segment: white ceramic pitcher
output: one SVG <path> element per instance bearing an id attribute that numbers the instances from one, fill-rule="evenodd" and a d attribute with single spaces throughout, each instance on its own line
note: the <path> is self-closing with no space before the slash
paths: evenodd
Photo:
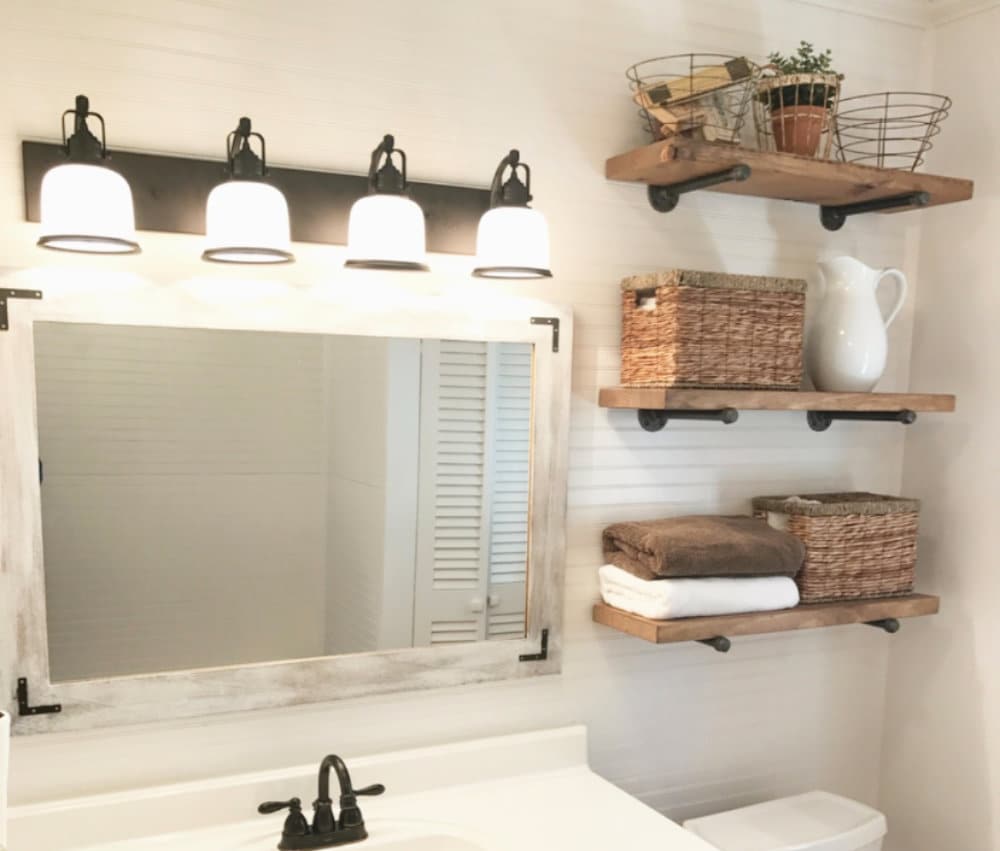
<path id="1" fill-rule="evenodd" d="M 817 390 L 829 392 L 867 392 L 872 390 L 882 376 L 886 365 L 888 344 L 886 331 L 898 314 L 906 298 L 907 282 L 902 272 L 894 268 L 876 270 L 849 256 L 840 256 L 819 262 L 825 285 L 823 302 L 808 342 L 807 362 L 810 375 Z M 897 300 L 887 318 L 883 319 L 876 297 L 877 285 L 886 277 L 894 277 L 898 283 Z"/>

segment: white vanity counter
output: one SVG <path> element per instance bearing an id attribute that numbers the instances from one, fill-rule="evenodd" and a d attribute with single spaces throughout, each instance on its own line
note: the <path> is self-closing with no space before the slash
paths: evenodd
<path id="1" fill-rule="evenodd" d="M 585 728 L 573 727 L 346 760 L 356 788 L 381 781 L 388 789 L 382 797 L 359 799 L 370 836 L 361 843 L 334 847 L 412 851 L 608 851 L 712 851 L 707 844 L 593 773 L 587 765 Z M 316 791 L 318 765 L 325 753 L 317 753 L 316 765 L 13 808 L 9 814 L 9 851 L 248 851 L 269 851 L 277 846 L 285 814 L 256 815 L 257 803 L 300 796 L 307 815 Z M 336 779 L 330 789 L 336 806 Z"/>

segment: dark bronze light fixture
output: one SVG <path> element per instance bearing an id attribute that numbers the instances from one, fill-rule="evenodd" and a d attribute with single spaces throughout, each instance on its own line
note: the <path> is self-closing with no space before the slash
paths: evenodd
<path id="1" fill-rule="evenodd" d="M 37 245 L 50 249 L 87 253 L 135 253 L 141 250 L 136 240 L 132 196 L 128 182 L 105 164 L 108 158 L 103 116 L 90 110 L 88 97 L 78 94 L 74 108 L 64 112 L 62 118 L 62 146 L 66 161 L 51 167 L 43 177 L 40 190 L 41 230 Z M 99 139 L 92 133 L 87 123 L 88 117 L 100 121 L 101 135 Z M 67 137 L 66 118 L 73 115 L 73 134 Z"/>
<path id="2" fill-rule="evenodd" d="M 519 151 L 513 148 L 501 161 L 495 172 L 491 187 L 490 209 L 481 218 L 478 229 L 476 266 L 473 271 L 474 276 L 492 278 L 523 279 L 551 277 L 549 254 L 549 238 L 547 222 L 541 213 L 529 207 L 531 176 L 529 167 L 521 161 Z M 525 176 L 522 182 L 518 170 Z M 504 179 L 509 169 L 509 176 Z"/>
<path id="3" fill-rule="evenodd" d="M 287 263 L 295 259 L 290 249 L 290 231 L 288 205 L 282 192 L 265 180 L 267 173 L 265 140 L 260 133 L 252 131 L 250 118 L 241 117 L 236 129 L 228 134 L 226 143 L 228 180 L 216 186 L 209 195 L 206 207 L 206 246 L 201 258 L 208 261 L 251 264 Z M 260 149 L 259 156 L 252 148 L 251 139 L 257 139 Z"/>
<path id="4" fill-rule="evenodd" d="M 407 164 L 405 152 L 395 147 L 394 137 L 388 133 L 372 153 L 368 175 L 368 194 L 354 203 L 350 211 L 346 267 L 352 268 L 427 271 L 424 213 L 419 205 L 407 196 Z M 400 163 L 398 167 L 393 160 L 394 154 Z"/>

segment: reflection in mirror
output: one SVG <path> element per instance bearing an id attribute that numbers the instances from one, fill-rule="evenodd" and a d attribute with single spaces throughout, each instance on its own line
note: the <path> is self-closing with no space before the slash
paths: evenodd
<path id="1" fill-rule="evenodd" d="M 34 325 L 48 641 L 52 681 L 242 664 L 460 642 L 524 637 L 529 495 L 532 349 L 531 344 L 119 326 L 46 322 Z"/>

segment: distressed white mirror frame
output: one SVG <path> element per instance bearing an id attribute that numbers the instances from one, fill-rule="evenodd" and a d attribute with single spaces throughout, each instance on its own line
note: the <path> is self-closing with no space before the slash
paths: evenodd
<path id="1" fill-rule="evenodd" d="M 124 288 L 65 276 L 44 291 L 42 301 L 10 300 L 8 331 L 0 331 L 0 701 L 9 705 L 16 733 L 40 733 L 310 703 L 393 691 L 430 688 L 556 673 L 560 670 L 568 431 L 571 375 L 572 311 L 543 302 L 491 294 L 470 279 L 456 295 L 417 295 L 379 275 L 362 273 L 364 277 L 309 288 L 237 282 L 223 279 L 162 286 L 138 281 Z M 525 639 L 407 649 L 226 667 L 52 683 L 49 678 L 37 434 L 33 326 L 38 321 L 500 341 L 534 343 L 531 494 L 527 618 Z M 17 680 L 27 678 L 30 705 L 61 704 L 59 713 L 20 715 L 17 700 Z M 0 286 L 24 287 L 19 274 L 0 277 Z M 547 636 L 546 658 L 522 661 L 520 656 L 540 655 L 544 630 Z"/>

